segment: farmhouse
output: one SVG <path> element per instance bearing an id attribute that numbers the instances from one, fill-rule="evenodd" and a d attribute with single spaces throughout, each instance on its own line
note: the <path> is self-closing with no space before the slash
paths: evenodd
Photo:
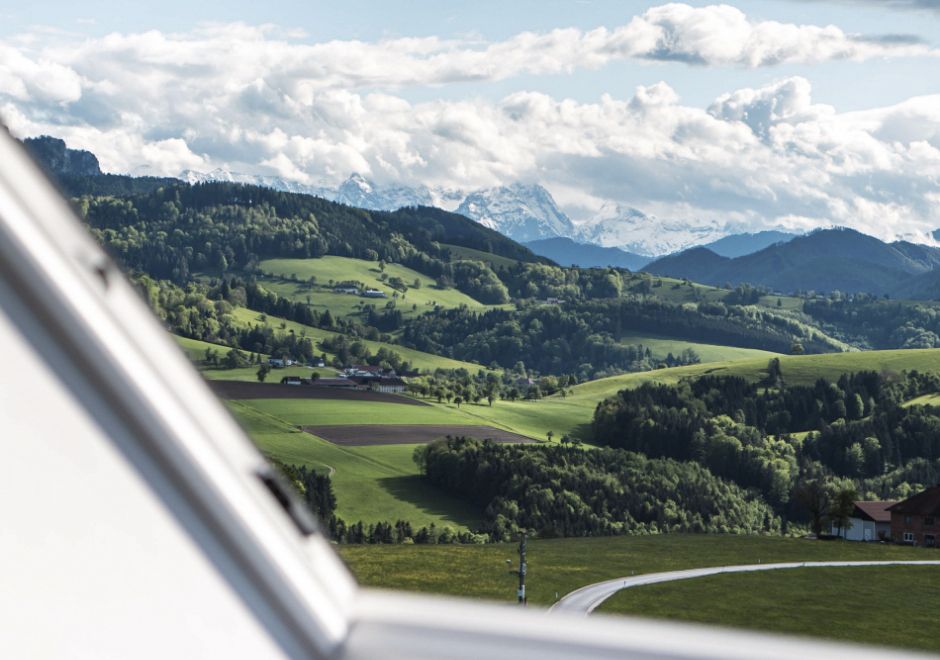
<path id="1" fill-rule="evenodd" d="M 846 527 L 840 530 L 837 525 L 833 524 L 831 533 L 836 536 L 841 536 L 847 540 L 854 541 L 868 541 L 883 540 L 891 538 L 891 514 L 888 508 L 896 503 L 895 501 L 856 501 L 853 512 Z"/>
<path id="2" fill-rule="evenodd" d="M 269 358 L 268 365 L 273 368 L 282 368 L 294 365 L 294 360 L 287 358 Z"/>
<path id="3" fill-rule="evenodd" d="M 907 499 L 890 506 L 888 510 L 891 516 L 891 536 L 894 541 L 915 545 L 930 547 L 936 547 L 940 530 L 940 484 L 929 488 Z"/>
<path id="4" fill-rule="evenodd" d="M 358 288 L 354 287 L 339 286 L 334 288 L 334 293 L 339 294 L 355 295 L 359 295 L 360 291 Z"/>
<path id="5" fill-rule="evenodd" d="M 363 291 L 362 296 L 369 298 L 385 298 L 387 297 L 386 293 L 380 290 L 370 288 Z"/>
<path id="6" fill-rule="evenodd" d="M 342 375 L 348 377 L 374 377 L 378 376 L 393 377 L 397 375 L 394 369 L 368 365 L 353 365 L 343 370 Z"/>

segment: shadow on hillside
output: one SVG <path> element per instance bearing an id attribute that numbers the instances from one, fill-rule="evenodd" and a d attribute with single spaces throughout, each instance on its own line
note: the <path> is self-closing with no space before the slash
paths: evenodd
<path id="1" fill-rule="evenodd" d="M 419 475 L 407 476 L 381 478 L 376 481 L 378 485 L 398 500 L 409 503 L 420 509 L 430 516 L 440 517 L 446 522 L 471 527 L 478 526 L 482 516 L 471 504 L 450 495 L 428 483 Z M 396 522 L 390 518 L 389 522 Z"/>
<path id="2" fill-rule="evenodd" d="M 569 435 L 590 444 L 593 438 L 592 430 L 590 421 L 585 423 L 578 424 L 571 428 Z"/>

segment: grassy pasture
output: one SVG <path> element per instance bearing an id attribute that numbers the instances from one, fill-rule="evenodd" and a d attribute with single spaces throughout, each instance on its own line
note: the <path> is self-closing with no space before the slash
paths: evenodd
<path id="1" fill-rule="evenodd" d="M 929 406 L 940 406 L 940 393 L 935 394 L 928 394 L 917 397 L 904 403 L 903 406 L 907 407 L 920 405 Z"/>
<path id="2" fill-rule="evenodd" d="M 228 406 L 262 452 L 289 464 L 301 464 L 331 473 L 338 504 L 337 514 L 349 522 L 361 520 L 367 523 L 402 519 L 420 527 L 432 523 L 440 526 L 449 525 L 455 529 L 465 529 L 478 521 L 480 513 L 466 503 L 442 492 L 421 479 L 412 458 L 415 445 L 396 445 L 353 447 L 341 447 L 299 430 L 293 425 L 260 407 L 254 406 L 261 401 L 229 401 Z M 418 408 L 414 406 L 396 406 L 400 408 Z"/>
<path id="3" fill-rule="evenodd" d="M 940 606 L 940 568 L 932 566 L 895 566 L 889 567 L 815 568 L 780 570 L 749 574 L 728 574 L 625 589 L 601 605 L 598 612 L 635 615 L 807 636 L 822 637 L 887 646 L 908 647 L 936 652 L 940 651 L 940 639 L 934 633 L 935 613 Z"/>
<path id="4" fill-rule="evenodd" d="M 630 345 L 640 344 L 650 349 L 654 357 L 663 359 L 670 353 L 677 357 L 684 349 L 691 348 L 700 356 L 702 363 L 711 362 L 721 362 L 740 359 L 755 358 L 767 359 L 780 355 L 768 351 L 719 345 L 699 343 L 681 339 L 650 335 L 626 335 L 619 338 L 619 343 Z"/>
<path id="5" fill-rule="evenodd" d="M 588 430 L 596 404 L 623 389 L 638 387 L 647 382 L 674 384 L 685 378 L 695 378 L 707 374 L 740 376 L 754 382 L 765 377 L 768 357 L 708 363 L 614 376 L 585 383 L 572 388 L 566 398 L 556 395 L 537 401 L 497 401 L 494 406 L 463 404 L 460 412 L 488 423 L 543 440 L 547 431 L 552 429 L 557 440 L 564 432 L 589 440 Z M 782 374 L 788 384 L 809 385 L 821 377 L 836 381 L 842 374 L 866 370 L 901 372 L 905 370 L 940 371 L 940 349 L 914 349 L 797 356 L 780 356 Z"/>
<path id="6" fill-rule="evenodd" d="M 173 338 L 191 361 L 195 362 L 199 362 L 203 360 L 207 349 L 215 350 L 221 357 L 231 349 L 229 347 L 199 340 L 192 339 L 176 335 L 172 335 Z"/>
<path id="7" fill-rule="evenodd" d="M 456 405 L 431 403 L 426 407 L 349 401 L 283 400 L 249 402 L 258 409 L 282 418 L 295 425 L 366 424 L 432 424 L 491 425 L 544 441 L 548 431 L 553 431 L 556 442 L 565 432 L 588 441 L 590 423 L 597 403 L 622 389 L 636 387 L 648 382 L 675 383 L 684 378 L 693 378 L 709 373 L 720 375 L 737 375 L 753 380 L 764 378 L 767 360 L 761 358 L 703 364 L 622 375 L 593 381 L 576 386 L 566 398 L 556 395 L 537 401 L 496 401 L 493 406 L 464 403 L 458 410 Z M 940 349 L 924 349 L 780 357 L 784 378 L 790 384 L 812 384 L 819 377 L 837 379 L 841 374 L 868 369 L 900 371 L 914 369 L 940 371 Z"/>
<path id="8" fill-rule="evenodd" d="M 516 265 L 518 261 L 514 259 L 482 251 L 467 247 L 448 244 L 441 244 L 441 247 L 448 249 L 456 260 L 467 260 L 480 261 L 496 267 L 511 267 Z"/>
<path id="9" fill-rule="evenodd" d="M 590 583 L 629 575 L 712 566 L 793 561 L 931 559 L 940 556 L 927 548 L 844 542 L 823 542 L 773 536 L 737 536 L 725 535 L 665 534 L 653 536 L 547 539 L 530 540 L 528 544 L 528 591 L 530 604 L 547 606 L 555 602 L 555 592 L 560 596 Z M 507 570 L 506 559 L 517 561 L 516 544 L 494 544 L 481 546 L 340 546 L 339 551 L 361 583 L 368 586 L 509 601 L 515 601 L 515 583 Z M 858 607 L 860 601 L 843 596 Z"/>
<path id="10" fill-rule="evenodd" d="M 206 350 L 212 348 L 221 358 L 230 351 L 231 347 L 173 335 L 174 339 L 187 355 L 190 360 L 198 365 L 204 360 Z M 234 369 L 208 368 L 200 365 L 199 370 L 205 378 L 212 380 L 231 380 L 256 382 L 258 367 L 252 366 Z M 281 369 L 272 369 L 267 376 L 266 382 L 277 382 L 284 376 L 297 376 L 308 378 L 315 372 L 322 376 L 334 376 L 337 370 L 330 368 L 312 368 L 300 366 L 294 366 Z M 262 358 L 267 359 L 267 355 L 262 354 Z"/>
<path id="11" fill-rule="evenodd" d="M 256 399 L 241 402 L 260 412 L 280 419 L 293 426 L 314 426 L 384 424 L 388 425 L 403 424 L 475 424 L 473 420 L 463 415 L 458 411 L 435 405 L 419 406 L 369 401 L 312 399 Z"/>
<path id="12" fill-rule="evenodd" d="M 434 279 L 399 264 L 387 263 L 384 272 L 389 278 L 398 276 L 408 287 L 407 294 L 403 300 L 400 293 L 380 279 L 381 272 L 378 262 L 335 256 L 327 256 L 314 259 L 275 259 L 262 261 L 260 265 L 263 273 L 280 278 L 296 276 L 301 282 L 270 280 L 263 282 L 264 286 L 303 303 L 309 295 L 314 308 L 324 309 L 329 308 L 332 313 L 353 313 L 355 303 L 374 304 L 380 309 L 397 294 L 397 304 L 403 313 L 411 313 L 411 305 L 417 305 L 417 314 L 435 306 L 450 308 L 465 305 L 472 308 L 481 308 L 485 306 L 469 296 L 455 289 L 437 289 Z M 367 287 L 386 292 L 388 299 L 370 299 L 324 291 L 321 287 L 329 287 L 331 282 L 338 283 L 344 281 L 359 281 Z M 306 282 L 311 276 L 316 278 L 316 285 L 312 288 Z M 420 284 L 420 288 L 411 288 L 416 279 Z"/>

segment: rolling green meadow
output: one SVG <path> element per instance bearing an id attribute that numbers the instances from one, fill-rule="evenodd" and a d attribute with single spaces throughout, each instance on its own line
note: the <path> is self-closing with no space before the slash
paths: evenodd
<path id="1" fill-rule="evenodd" d="M 581 384 L 571 389 L 566 398 L 556 395 L 536 401 L 496 401 L 493 406 L 465 403 L 459 406 L 427 400 L 427 407 L 389 403 L 311 399 L 231 401 L 229 407 L 263 451 L 282 461 L 307 464 L 312 467 L 328 465 L 336 470 L 333 476 L 341 516 L 350 520 L 379 521 L 398 518 L 464 527 L 477 515 L 455 499 L 449 499 L 432 486 L 422 483 L 411 457 L 415 445 L 398 445 L 342 448 L 298 430 L 299 425 L 415 424 L 491 425 L 546 442 L 548 430 L 553 432 L 555 443 L 565 432 L 590 442 L 590 423 L 597 403 L 621 390 L 650 382 L 670 383 L 708 373 L 736 374 L 755 381 L 764 376 L 767 360 L 761 357 L 622 375 Z M 819 377 L 837 379 L 840 374 L 867 369 L 900 371 L 909 369 L 940 370 L 940 349 L 846 353 L 804 356 L 781 356 L 782 371 L 788 383 L 812 383 Z"/>
<path id="2" fill-rule="evenodd" d="M 686 534 L 579 538 L 537 539 L 528 541 L 528 571 L 527 588 L 530 604 L 548 607 L 559 597 L 590 583 L 631 575 L 711 566 L 796 561 L 856 560 L 920 560 L 937 558 L 936 553 L 926 549 L 892 545 L 843 542 L 824 542 L 777 536 L 749 536 Z M 366 586 L 507 601 L 515 601 L 515 584 L 507 569 L 506 559 L 517 569 L 517 544 L 491 544 L 479 546 L 389 545 L 339 546 L 339 552 L 359 581 Z M 940 578 L 940 567 L 935 567 L 936 574 Z"/>
<path id="3" fill-rule="evenodd" d="M 336 445 L 298 429 L 296 425 L 306 423 L 329 424 L 345 424 L 355 417 L 355 407 L 340 405 L 354 403 L 362 409 L 369 405 L 356 402 L 340 401 L 316 402 L 331 404 L 344 412 L 332 418 L 308 418 L 302 408 L 303 400 L 255 400 L 251 401 L 228 401 L 227 405 L 262 452 L 287 464 L 304 465 L 330 473 L 337 498 L 336 515 L 350 522 L 361 520 L 366 523 L 384 521 L 406 520 L 418 527 L 433 523 L 439 526 L 449 525 L 456 530 L 465 529 L 476 521 L 480 514 L 458 498 L 450 497 L 422 480 L 411 457 L 416 445 L 385 445 L 348 447 Z M 403 409 L 420 408 L 413 406 L 374 403 L 370 405 Z"/>
<path id="4" fill-rule="evenodd" d="M 719 575 L 626 589 L 616 594 L 600 606 L 598 613 L 642 616 L 805 636 L 822 637 L 884 646 L 905 647 L 935 652 L 940 651 L 940 640 L 934 633 L 935 613 L 940 605 L 940 566 L 888 566 L 884 567 L 804 568 L 752 573 Z"/>
<path id="5" fill-rule="evenodd" d="M 677 357 L 683 350 L 690 348 L 694 350 L 700 358 L 702 363 L 719 362 L 751 358 L 761 358 L 768 359 L 780 354 L 762 350 L 701 343 L 655 335 L 630 335 L 621 336 L 618 343 L 630 345 L 641 345 L 650 349 L 655 358 L 663 359 L 670 353 Z"/>
<path id="6" fill-rule="evenodd" d="M 309 297 L 312 309 L 319 311 L 329 309 L 332 315 L 353 316 L 361 312 L 364 305 L 373 305 L 379 309 L 394 300 L 397 308 L 406 316 L 415 316 L 433 307 L 450 308 L 464 306 L 474 309 L 484 309 L 488 307 L 466 294 L 452 288 L 439 289 L 431 278 L 399 264 L 386 264 L 383 272 L 377 262 L 337 256 L 325 256 L 313 259 L 275 259 L 263 261 L 260 266 L 265 276 L 260 280 L 264 287 L 282 296 L 297 302 L 306 302 Z M 385 292 L 388 299 L 369 299 L 353 295 L 333 293 L 331 283 L 357 281 L 365 286 Z M 404 296 L 380 278 L 383 273 L 389 278 L 398 277 L 408 286 Z M 419 288 L 412 287 L 415 281 L 421 283 Z M 311 277 L 316 278 L 313 287 L 309 282 Z"/>

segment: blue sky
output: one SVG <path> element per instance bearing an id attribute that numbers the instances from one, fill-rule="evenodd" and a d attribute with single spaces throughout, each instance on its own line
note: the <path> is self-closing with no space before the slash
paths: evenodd
<path id="1" fill-rule="evenodd" d="M 334 184 L 355 170 L 384 183 L 470 189 L 519 180 L 544 184 L 575 221 L 611 220 L 636 209 L 666 225 L 699 225 L 721 231 L 775 227 L 798 229 L 842 223 L 885 237 L 926 238 L 940 223 L 940 75 L 940 8 L 932 0 L 849 2 L 801 0 L 672 5 L 604 0 L 487 2 L 185 2 L 168 0 L 157 5 L 92 0 L 0 7 L 0 115 L 16 134 L 52 133 L 97 153 L 108 170 L 165 174 L 217 168 L 280 176 L 310 185 Z"/>

